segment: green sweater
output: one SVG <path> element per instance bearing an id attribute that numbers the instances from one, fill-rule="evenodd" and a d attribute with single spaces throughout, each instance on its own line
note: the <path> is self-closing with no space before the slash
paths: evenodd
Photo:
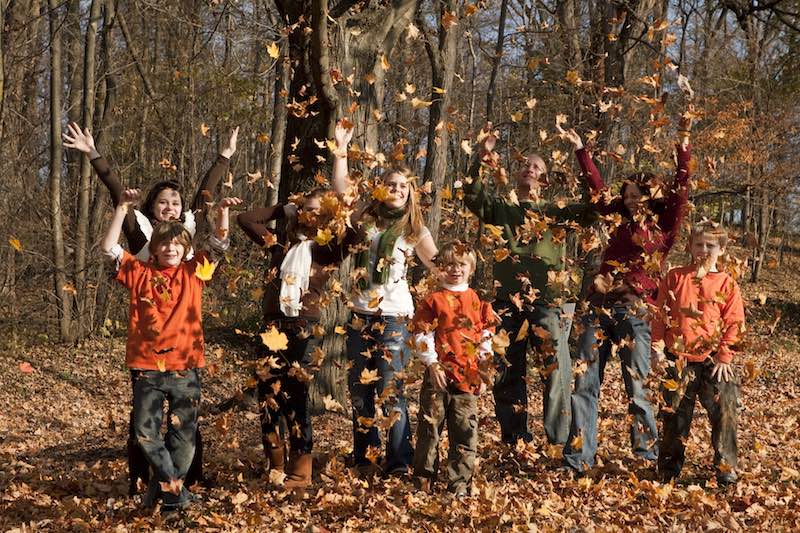
<path id="1" fill-rule="evenodd" d="M 539 292 L 534 304 L 550 304 L 553 299 L 564 295 L 549 285 L 549 271 L 563 271 L 565 267 L 563 258 L 565 253 L 564 243 L 555 242 L 551 228 L 541 232 L 537 240 L 519 241 L 517 230 L 526 223 L 526 211 L 532 211 L 549 218 L 556 224 L 575 222 L 583 226 L 591 224 L 593 212 L 588 203 L 573 203 L 560 208 L 555 204 L 544 202 L 521 202 L 515 205 L 501 199 L 487 190 L 479 175 L 480 161 L 476 156 L 469 171 L 472 182 L 463 186 L 465 204 L 483 223 L 503 227 L 503 239 L 507 240 L 507 245 L 511 256 L 501 261 L 495 261 L 493 269 L 494 279 L 500 284 L 496 292 L 496 299 L 508 301 L 514 294 L 520 292 L 523 297 L 527 290 L 517 276 L 521 275 L 528 278 L 533 288 Z"/>

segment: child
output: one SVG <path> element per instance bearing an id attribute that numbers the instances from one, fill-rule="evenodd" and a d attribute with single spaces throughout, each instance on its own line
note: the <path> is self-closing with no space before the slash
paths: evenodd
<path id="1" fill-rule="evenodd" d="M 191 261 L 184 260 L 191 247 L 191 236 L 180 221 L 165 221 L 157 225 L 148 246 L 154 260 L 142 262 L 121 248 L 118 241 L 128 210 L 139 197 L 139 191 L 127 190 L 122 193 L 109 228 L 101 245 L 102 251 L 117 261 L 117 280 L 129 289 L 131 297 L 126 354 L 126 364 L 131 370 L 133 386 L 133 422 L 135 435 L 153 471 L 143 505 L 151 506 L 160 489 L 164 510 L 182 507 L 190 503 L 190 494 L 182 484 L 194 456 L 198 406 L 200 399 L 200 385 L 198 369 L 204 366 L 203 332 L 201 318 L 201 293 L 210 272 L 202 272 L 201 268 L 208 260 L 208 253 L 200 250 Z M 228 207 L 242 203 L 238 198 L 226 198 L 220 202 L 215 232 L 208 243 L 219 251 L 228 247 Z M 160 432 L 164 399 L 169 403 L 168 431 L 164 440 Z"/>
<path id="2" fill-rule="evenodd" d="M 484 388 L 479 371 L 479 360 L 483 361 L 492 353 L 491 338 L 496 321 L 496 317 L 489 303 L 481 301 L 475 291 L 469 288 L 468 283 L 476 263 L 476 253 L 463 244 L 457 242 L 444 245 L 436 261 L 442 270 L 441 288 L 426 297 L 419 307 L 414 318 L 415 342 L 420 358 L 426 366 L 420 397 L 420 407 L 416 448 L 414 456 L 414 474 L 420 487 L 427 489 L 436 478 L 438 469 L 438 448 L 441 432 L 446 420 L 449 435 L 448 474 L 448 490 L 459 496 L 466 496 L 470 490 L 477 450 L 478 434 L 477 397 Z"/>
<path id="3" fill-rule="evenodd" d="M 744 314 L 742 297 L 736 281 L 728 274 L 717 269 L 718 258 L 724 253 L 728 238 L 724 229 L 712 221 L 692 226 L 689 247 L 692 258 L 691 265 L 671 270 L 660 284 L 652 326 L 655 359 L 660 356 L 658 344 L 665 344 L 667 356 L 671 362 L 667 372 L 674 385 L 665 388 L 664 422 L 657 469 L 665 482 L 678 477 L 684 461 L 685 441 L 688 437 L 697 396 L 708 413 L 712 428 L 712 441 L 717 479 L 721 485 L 736 483 L 737 447 L 737 404 L 738 386 L 732 362 L 733 348 L 744 328 Z"/>

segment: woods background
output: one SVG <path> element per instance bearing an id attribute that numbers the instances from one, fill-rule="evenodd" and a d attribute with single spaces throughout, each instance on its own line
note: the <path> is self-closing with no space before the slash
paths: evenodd
<path id="1" fill-rule="evenodd" d="M 694 106 L 694 218 L 705 216 L 734 225 L 748 256 L 744 276 L 755 282 L 763 268 L 781 267 L 797 228 L 800 1 L 672 1 L 396 0 L 116 1 L 0 0 L 0 216 L 4 246 L 0 247 L 0 335 L 14 346 L 31 341 L 75 341 L 119 332 L 126 295 L 112 287 L 96 246 L 110 211 L 109 197 L 84 156 L 61 148 L 61 132 L 67 120 L 91 127 L 100 152 L 110 158 L 127 187 L 147 187 L 158 179 L 175 178 L 191 192 L 233 126 L 242 125 L 239 146 L 221 194 L 241 196 L 249 206 L 269 204 L 327 178 L 332 155 L 325 144 L 338 118 L 347 117 L 357 129 L 351 155 L 353 173 L 368 175 L 383 166 L 406 165 L 427 184 L 425 217 L 438 242 L 481 229 L 464 213 L 455 184 L 464 174 L 475 133 L 490 119 L 500 131 L 503 158 L 509 168 L 520 151 L 531 148 L 543 154 L 553 177 L 550 194 L 576 195 L 576 167 L 567 144 L 555 135 L 555 121 L 565 121 L 590 139 L 609 179 L 641 166 L 672 174 L 671 142 L 679 114 Z M 264 264 L 260 254 L 237 231 L 223 280 L 209 292 L 207 327 L 224 332 L 235 327 L 255 333 L 259 327 L 259 285 Z M 340 397 L 335 361 L 343 346 L 341 334 L 325 339 L 329 362 L 317 380 L 323 392 Z M 346 311 L 341 303 L 327 310 L 327 324 L 342 323 Z M 579 255 L 582 246 L 574 242 L 571 255 Z"/>

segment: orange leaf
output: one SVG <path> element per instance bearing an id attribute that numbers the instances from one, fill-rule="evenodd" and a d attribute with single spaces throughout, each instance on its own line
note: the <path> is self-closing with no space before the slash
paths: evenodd
<path id="1" fill-rule="evenodd" d="M 270 326 L 266 331 L 260 334 L 263 344 L 271 351 L 277 351 L 286 350 L 288 347 L 288 339 L 285 333 L 281 332 L 274 326 Z"/>

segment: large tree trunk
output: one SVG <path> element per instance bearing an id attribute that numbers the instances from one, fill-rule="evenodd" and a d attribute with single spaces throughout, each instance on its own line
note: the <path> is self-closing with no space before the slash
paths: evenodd
<path id="1" fill-rule="evenodd" d="M 61 108 L 62 92 L 61 21 L 59 17 L 60 0 L 49 0 L 50 54 L 50 173 L 49 177 L 50 199 L 50 217 L 52 237 L 54 272 L 54 292 L 57 302 L 59 321 L 59 334 L 62 341 L 68 341 L 72 339 L 71 316 L 71 296 L 67 288 L 66 268 L 61 201 L 62 155 L 62 143 Z"/>
<path id="2" fill-rule="evenodd" d="M 285 146 L 287 123 L 287 116 L 288 92 L 290 84 L 291 67 L 289 63 L 287 46 L 282 46 L 276 65 L 274 89 L 274 103 L 271 132 L 270 165 L 268 180 L 270 184 L 267 193 L 267 205 L 271 206 L 276 204 L 278 200 L 278 192 L 281 182 L 283 155 Z"/>

